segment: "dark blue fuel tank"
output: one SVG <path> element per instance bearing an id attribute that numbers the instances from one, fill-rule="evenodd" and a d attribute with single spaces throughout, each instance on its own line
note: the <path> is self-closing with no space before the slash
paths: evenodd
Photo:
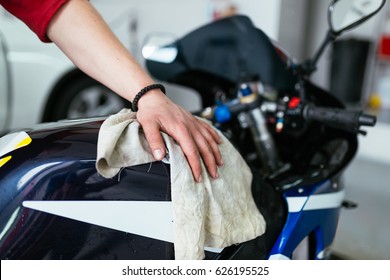
<path id="1" fill-rule="evenodd" d="M 108 179 L 101 176 L 95 169 L 98 132 L 104 119 L 88 119 L 90 120 L 67 121 L 40 125 L 22 132 L 29 140 L 18 148 L 14 147 L 5 153 L 1 153 L 5 141 L 0 141 L 0 259 L 125 259 L 129 260 L 166 259 L 174 259 L 174 248 L 172 240 L 173 222 L 169 206 L 171 202 L 170 183 L 170 166 L 162 162 L 156 162 L 122 169 L 115 177 Z M 271 186 L 262 184 L 260 180 L 254 180 L 253 192 L 256 202 L 272 230 L 268 230 L 264 235 L 254 240 L 227 248 L 220 252 L 206 251 L 206 259 L 228 259 L 232 258 L 257 259 L 266 257 L 281 230 L 284 212 L 280 195 L 275 192 Z"/>
<path id="2" fill-rule="evenodd" d="M 70 218 L 62 216 L 51 209 L 62 206 L 57 202 L 83 202 L 83 203 L 105 201 L 136 201 L 167 202 L 171 200 L 170 191 L 169 166 L 161 162 L 125 168 L 116 177 L 108 179 L 99 175 L 95 167 L 98 131 L 103 120 L 65 122 L 40 126 L 26 131 L 32 140 L 28 145 L 10 152 L 1 158 L 11 157 L 0 169 L 0 255 L 2 259 L 174 259 L 172 243 L 94 224 L 82 221 L 81 214 L 79 219 L 77 214 L 68 214 Z M 82 213 L 86 215 L 96 216 L 108 213 L 110 209 L 91 209 L 92 213 Z M 53 203 L 49 210 L 35 210 L 34 207 L 47 207 L 33 204 L 41 201 Z M 108 220 L 126 220 L 126 213 L 122 213 L 118 216 L 107 217 Z"/>

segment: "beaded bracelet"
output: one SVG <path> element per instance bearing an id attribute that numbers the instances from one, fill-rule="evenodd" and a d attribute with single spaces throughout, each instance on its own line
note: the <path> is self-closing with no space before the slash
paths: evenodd
<path id="1" fill-rule="evenodd" d="M 138 92 L 134 98 L 132 103 L 131 104 L 131 109 L 133 112 L 137 112 L 138 111 L 138 107 L 137 105 L 139 101 L 140 98 L 146 93 L 151 90 L 156 89 L 160 89 L 164 94 L 166 93 L 165 88 L 162 84 L 152 84 L 150 85 L 145 87 Z"/>

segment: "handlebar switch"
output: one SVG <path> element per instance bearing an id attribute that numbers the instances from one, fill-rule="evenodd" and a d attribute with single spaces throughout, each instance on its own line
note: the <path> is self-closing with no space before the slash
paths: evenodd
<path id="1" fill-rule="evenodd" d="M 304 107 L 303 103 L 299 97 L 291 97 L 285 96 L 282 100 L 278 105 L 277 114 L 276 132 L 281 133 L 279 132 L 290 129 L 294 131 L 298 131 L 304 127 L 304 122 L 302 116 L 303 107 Z M 281 124 L 283 121 L 283 127 Z M 283 116 L 282 118 L 279 116 Z"/>

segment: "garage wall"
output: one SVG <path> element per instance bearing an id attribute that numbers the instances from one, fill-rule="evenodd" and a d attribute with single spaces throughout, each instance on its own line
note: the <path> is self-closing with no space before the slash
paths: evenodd
<path id="1" fill-rule="evenodd" d="M 193 28 L 210 21 L 211 17 L 211 10 L 217 1 L 209 0 L 183 1 L 179 0 L 166 0 L 162 1 L 148 0 L 133 0 L 135 11 L 136 9 L 140 22 L 140 33 L 144 34 L 151 31 L 170 31 L 176 33 L 179 37 Z M 267 32 L 270 37 L 277 39 L 279 24 L 279 19 L 281 0 L 275 0 L 271 1 L 263 0 L 252 0 L 238 1 L 231 0 L 230 2 L 236 5 L 240 13 L 248 15 L 253 21 L 257 25 Z"/>
<path id="2" fill-rule="evenodd" d="M 211 20 L 212 8 L 216 6 L 220 1 L 228 1 L 236 6 L 239 13 L 247 15 L 251 18 L 255 25 L 259 27 L 267 33 L 272 39 L 278 39 L 280 11 L 282 0 L 275 0 L 271 1 L 263 0 L 247 0 L 243 1 L 233 0 L 200 0 L 192 1 L 170 0 L 159 1 L 153 0 L 134 0 L 128 1 L 128 5 L 123 10 L 123 0 L 113 0 L 109 1 L 103 0 L 92 0 L 92 3 L 97 5 L 100 11 L 111 26 L 119 25 L 124 21 L 136 22 L 137 27 L 137 31 L 134 38 L 129 38 L 130 25 L 120 31 L 117 31 L 118 36 L 127 44 L 135 39 L 141 44 L 148 33 L 155 32 L 169 32 L 174 34 L 179 37 Z M 118 13 L 118 8 L 122 11 L 120 15 Z"/>
<path id="3" fill-rule="evenodd" d="M 302 61 L 307 58 L 307 45 L 309 25 L 307 24 L 308 18 L 308 13 L 310 1 L 308 0 L 282 0 L 281 3 L 280 19 L 279 23 L 278 40 L 282 47 L 284 47 L 298 62 Z"/>

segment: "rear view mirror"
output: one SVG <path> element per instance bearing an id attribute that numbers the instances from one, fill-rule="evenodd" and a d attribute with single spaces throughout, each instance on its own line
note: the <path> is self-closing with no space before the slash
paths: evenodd
<path id="1" fill-rule="evenodd" d="M 380 10 L 385 4 L 385 0 L 334 0 L 329 7 L 328 19 L 331 30 L 334 34 L 339 34 L 346 30 L 356 26 L 356 25 L 360 24 L 370 18 Z"/>
<path id="2" fill-rule="evenodd" d="M 174 61 L 177 56 L 178 52 L 176 45 L 172 42 L 176 42 L 176 37 L 169 33 L 153 33 L 148 35 L 145 40 L 142 47 L 142 56 L 146 59 L 159 62 L 166 63 L 170 63 Z"/>

